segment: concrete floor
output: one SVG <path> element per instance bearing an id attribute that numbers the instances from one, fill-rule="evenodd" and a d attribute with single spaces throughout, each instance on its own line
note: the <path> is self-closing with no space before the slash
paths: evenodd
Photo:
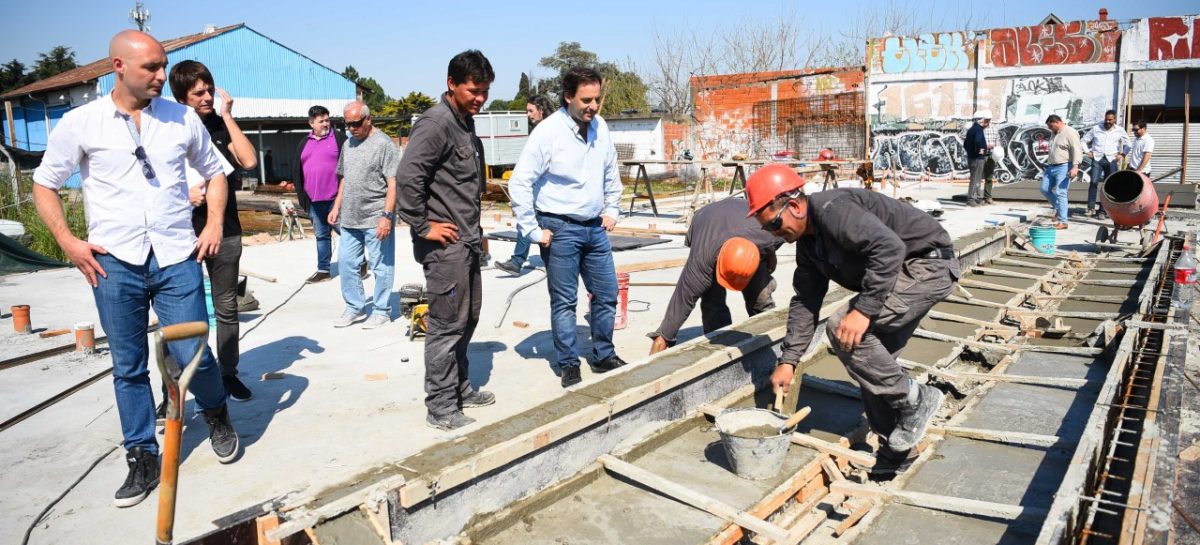
<path id="1" fill-rule="evenodd" d="M 455 436 L 424 426 L 422 340 L 408 341 L 407 324 L 398 321 L 373 332 L 354 327 L 338 330 L 328 324 L 343 310 L 337 281 L 305 286 L 302 281 L 313 271 L 313 243 L 310 239 L 244 248 L 242 269 L 277 277 L 278 283 L 249 280 L 262 309 L 242 315 L 241 375 L 255 393 L 253 401 L 230 404 L 245 452 L 236 464 L 220 465 L 206 443 L 207 430 L 200 418 L 189 418 L 185 432 L 175 538 L 181 542 L 216 528 L 219 518 L 288 494 L 311 494 Z M 109 378 L 103 380 L 0 434 L 4 446 L 0 453 L 0 543 L 17 542 L 36 515 L 104 453 L 122 441 Z M 480 325 L 471 348 L 471 382 L 497 394 L 497 405 L 469 412 L 480 427 L 563 394 L 549 363 L 554 351 L 549 334 L 548 297 L 543 283 L 523 291 L 499 328 L 494 327 L 509 291 L 543 274 L 535 271 L 517 279 L 492 269 L 484 272 L 485 302 Z M 114 509 L 110 501 L 126 472 L 120 449 L 111 453 L 56 506 L 33 532 L 31 543 L 120 543 L 149 538 L 154 529 L 156 494 L 132 509 Z M 80 321 L 98 322 L 92 296 L 76 271 L 68 269 L 0 277 L 0 307 L 30 303 L 34 328 L 64 328 Z M 107 353 L 88 357 L 66 354 L 0 372 L 0 418 L 8 418 L 109 365 Z M 644 335 L 656 327 L 672 291 L 668 288 L 632 288 L 628 328 L 615 333 L 619 353 L 630 362 L 639 362 L 650 346 Z M 1043 203 L 1006 204 L 974 209 L 947 203 L 943 223 L 954 238 L 980 229 L 989 222 L 1033 216 Z M 69 337 L 47 339 L 15 335 L 7 318 L 0 320 L 0 357 L 8 358 L 68 343 Z M 670 243 L 614 255 L 618 264 L 686 257 L 681 237 L 673 237 Z M 412 261 L 407 229 L 397 232 L 395 285 L 423 281 L 418 265 Z M 962 191 L 962 186 L 930 183 L 903 191 L 916 199 L 946 199 Z M 785 246 L 781 252 L 777 304 L 787 304 L 794 250 Z M 624 226 L 682 227 L 663 217 L 654 220 L 647 211 L 622 221 Z M 634 281 L 675 281 L 678 269 L 635 273 Z M 1060 234 L 1061 246 L 1073 239 L 1090 240 L 1096 228 L 1085 225 Z M 700 334 L 698 311 L 686 323 L 680 340 Z M 511 253 L 511 244 L 493 243 L 492 254 L 503 259 Z M 659 204 L 663 213 L 681 213 L 681 200 Z M 735 321 L 746 317 L 738 299 L 729 299 Z M 267 372 L 283 373 L 282 379 L 259 381 Z M 585 385 L 598 379 L 584 369 Z M 515 319 L 529 323 L 527 329 L 512 326 Z M 507 229 L 503 222 L 484 229 Z"/>

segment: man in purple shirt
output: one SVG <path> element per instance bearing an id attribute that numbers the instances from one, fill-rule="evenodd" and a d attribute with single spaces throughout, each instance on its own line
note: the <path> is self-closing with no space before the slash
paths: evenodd
<path id="1" fill-rule="evenodd" d="M 346 140 L 343 135 L 331 129 L 328 109 L 318 104 L 309 108 L 309 124 L 313 131 L 297 146 L 293 178 L 301 207 L 308 211 L 317 243 L 317 271 L 307 279 L 308 284 L 330 280 L 331 234 L 337 227 L 330 224 L 327 219 L 339 189 L 336 169 L 342 144 Z"/>

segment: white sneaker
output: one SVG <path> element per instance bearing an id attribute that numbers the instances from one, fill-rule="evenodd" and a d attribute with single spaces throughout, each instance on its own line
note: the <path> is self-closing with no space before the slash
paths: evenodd
<path id="1" fill-rule="evenodd" d="M 363 324 L 362 328 L 368 330 L 378 328 L 388 324 L 391 320 L 387 315 L 381 314 L 373 314 Z"/>
<path id="2" fill-rule="evenodd" d="M 361 312 L 356 313 L 348 310 L 333 322 L 333 327 L 340 328 L 347 327 L 365 317 L 365 313 Z"/>

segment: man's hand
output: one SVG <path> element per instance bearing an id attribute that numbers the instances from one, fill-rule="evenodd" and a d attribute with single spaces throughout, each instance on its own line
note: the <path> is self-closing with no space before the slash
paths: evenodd
<path id="1" fill-rule="evenodd" d="M 221 114 L 223 118 L 232 119 L 233 98 L 224 90 L 218 87 L 216 91 L 222 102 Z"/>
<path id="2" fill-rule="evenodd" d="M 785 392 L 790 386 L 794 378 L 795 368 L 794 364 L 784 363 L 779 363 L 772 374 L 770 380 L 775 392 L 781 391 Z"/>
<path id="3" fill-rule="evenodd" d="M 332 225 L 338 224 L 338 207 L 333 207 L 329 213 L 327 217 L 327 222 Z"/>
<path id="4" fill-rule="evenodd" d="M 1078 167 L 1073 167 L 1069 172 L 1069 179 L 1073 179 L 1077 177 L 1079 173 L 1079 171 Z"/>
<path id="5" fill-rule="evenodd" d="M 199 235 L 197 243 L 197 255 L 196 260 L 198 263 L 202 262 L 206 257 L 218 254 L 223 234 L 222 227 L 213 225 L 210 222 Z"/>
<path id="6" fill-rule="evenodd" d="M 843 350 L 849 352 L 854 350 L 861 341 L 863 335 L 870 324 L 870 318 L 864 314 L 855 309 L 850 311 L 844 319 L 842 319 L 836 332 L 836 337 L 841 345 Z"/>
<path id="7" fill-rule="evenodd" d="M 661 336 L 656 336 L 652 342 L 652 345 L 649 354 L 652 355 L 662 351 L 668 348 L 668 344 L 666 340 Z"/>
<path id="8" fill-rule="evenodd" d="M 430 221 L 428 222 L 430 227 L 428 232 L 424 236 L 425 239 L 442 244 L 444 248 L 459 240 L 458 230 L 456 224 Z"/>
<path id="9" fill-rule="evenodd" d="M 189 200 L 194 207 L 199 207 L 205 203 L 206 184 L 208 183 L 204 182 L 189 188 Z"/>
<path id="10" fill-rule="evenodd" d="M 616 219 L 608 216 L 601 216 L 602 225 L 606 231 L 611 231 L 615 228 L 616 224 Z"/>
<path id="11" fill-rule="evenodd" d="M 376 230 L 376 236 L 378 240 L 383 240 L 388 237 L 392 229 L 392 221 L 385 217 L 381 217 L 378 222 Z"/>
<path id="12" fill-rule="evenodd" d="M 553 236 L 552 230 L 543 229 L 541 239 L 539 242 L 540 245 L 544 247 L 549 247 L 551 243 Z"/>
<path id="13" fill-rule="evenodd" d="M 76 266 L 85 277 L 90 286 L 94 288 L 98 286 L 96 275 L 107 278 L 107 274 L 96 260 L 93 254 L 107 254 L 106 250 L 102 247 L 74 237 L 69 241 L 60 244 L 71 262 Z"/>

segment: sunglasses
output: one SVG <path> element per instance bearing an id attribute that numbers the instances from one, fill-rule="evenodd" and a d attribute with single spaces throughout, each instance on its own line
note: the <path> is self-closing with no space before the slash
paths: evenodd
<path id="1" fill-rule="evenodd" d="M 762 225 L 762 230 L 769 232 L 774 232 L 780 230 L 782 227 L 783 221 L 782 216 L 786 209 L 786 205 L 772 220 Z"/>
<path id="2" fill-rule="evenodd" d="M 141 169 L 145 178 L 149 180 L 156 178 L 156 174 L 153 168 L 149 162 L 145 151 L 143 147 L 139 145 L 134 151 L 134 155 L 141 163 L 142 168 Z"/>
<path id="3" fill-rule="evenodd" d="M 356 121 L 352 121 L 346 120 L 345 125 L 349 128 L 356 129 L 361 127 L 367 118 L 365 117 Z"/>

